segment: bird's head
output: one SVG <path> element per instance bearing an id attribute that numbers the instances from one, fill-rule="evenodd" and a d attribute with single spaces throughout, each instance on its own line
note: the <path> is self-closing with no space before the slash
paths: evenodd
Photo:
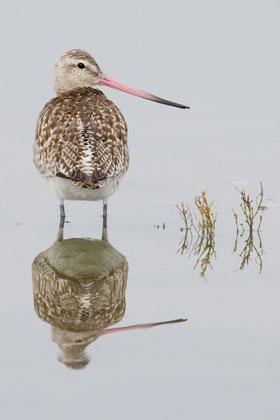
<path id="1" fill-rule="evenodd" d="M 74 49 L 69 51 L 61 57 L 55 65 L 54 76 L 54 85 L 56 93 L 59 94 L 63 92 L 71 90 L 78 87 L 92 87 L 98 84 L 100 79 L 101 69 L 91 55 L 85 51 Z"/>
<path id="2" fill-rule="evenodd" d="M 82 50 L 74 49 L 69 51 L 61 57 L 55 65 L 54 78 L 54 85 L 56 93 L 59 94 L 80 87 L 93 87 L 99 85 L 107 86 L 115 89 L 141 97 L 145 99 L 172 106 L 185 109 L 190 107 L 184 105 L 169 101 L 135 88 L 131 87 L 120 82 L 103 73 L 94 59 L 88 52 Z"/>

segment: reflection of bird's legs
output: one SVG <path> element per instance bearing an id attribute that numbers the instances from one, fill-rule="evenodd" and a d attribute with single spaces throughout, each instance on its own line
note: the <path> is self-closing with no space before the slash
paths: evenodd
<path id="1" fill-rule="evenodd" d="M 103 227 L 107 228 L 107 200 L 104 199 L 103 202 Z"/>
<path id="2" fill-rule="evenodd" d="M 63 241 L 64 237 L 63 239 L 64 233 L 64 229 L 63 225 L 62 227 L 60 226 L 58 230 L 57 235 L 56 241 L 59 242 L 59 241 Z"/>
<path id="3" fill-rule="evenodd" d="M 58 229 L 56 241 L 63 241 L 64 231 L 64 224 L 65 218 L 64 205 L 62 204 L 60 204 L 60 220 L 59 229 Z"/>
<path id="4" fill-rule="evenodd" d="M 107 241 L 108 241 L 107 224 L 107 200 L 104 199 L 103 202 L 103 219 L 102 236 L 102 240 Z"/>
<path id="5" fill-rule="evenodd" d="M 64 203 L 62 200 L 60 203 L 60 221 L 59 228 L 63 228 L 64 226 L 65 218 L 65 214 Z"/>

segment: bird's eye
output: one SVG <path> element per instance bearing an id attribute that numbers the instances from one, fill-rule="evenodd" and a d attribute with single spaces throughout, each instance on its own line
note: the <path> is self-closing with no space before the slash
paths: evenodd
<path id="1" fill-rule="evenodd" d="M 77 65 L 80 69 L 84 69 L 85 67 L 86 66 L 82 63 L 78 63 L 78 65 Z"/>

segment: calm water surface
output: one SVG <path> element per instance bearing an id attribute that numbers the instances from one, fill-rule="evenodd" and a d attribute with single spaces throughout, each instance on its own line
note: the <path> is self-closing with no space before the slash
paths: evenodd
<path id="1" fill-rule="evenodd" d="M 188 418 L 243 419 L 278 419 L 279 354 L 280 348 L 279 325 L 279 211 L 278 166 L 279 146 L 273 141 L 258 139 L 197 141 L 175 131 L 174 138 L 158 137 L 151 121 L 149 139 L 140 133 L 130 137 L 131 167 L 118 192 L 109 202 L 109 220 L 108 233 L 110 245 L 104 250 L 101 240 L 101 203 L 65 203 L 68 220 L 63 233 L 65 239 L 75 238 L 68 249 L 61 251 L 62 242 L 56 242 L 58 223 L 58 205 L 52 193 L 36 174 L 31 164 L 30 151 L 23 148 L 19 165 L 24 169 L 26 182 L 22 184 L 18 171 L 11 181 L 12 187 L 8 190 L 2 187 L 6 195 L 1 224 L 2 260 L 1 309 L 2 328 L 1 365 L 1 405 L 7 419 L 25 418 L 34 419 L 93 417 L 101 419 L 117 418 L 152 419 Z M 194 197 L 207 187 L 208 198 L 217 214 L 215 245 L 216 256 L 205 277 L 201 279 L 199 265 L 194 269 L 196 257 L 177 253 L 184 235 L 180 229 L 183 225 L 175 205 L 183 201 L 193 208 Z M 253 257 L 243 271 L 239 270 L 245 237 L 239 238 L 238 251 L 234 253 L 235 229 L 232 208 L 240 213 L 240 195 L 234 187 L 245 188 L 254 198 L 259 190 L 259 181 L 263 181 L 265 211 L 261 231 L 264 252 L 262 273 Z M 187 322 L 97 336 L 96 330 L 170 320 L 187 317 Z M 99 241 L 85 241 L 85 248 L 81 252 L 79 238 L 95 239 Z M 53 284 L 55 276 L 65 278 L 63 283 Z M 83 290 L 74 279 L 79 277 L 84 279 Z M 36 314 L 33 301 L 33 291 L 35 296 L 36 309 L 42 320 Z M 99 313 L 98 324 L 94 317 L 94 311 Z M 59 345 L 66 353 L 59 352 Z M 191 121 L 193 131 L 196 123 Z M 34 271 L 32 284 L 32 262 Z"/>

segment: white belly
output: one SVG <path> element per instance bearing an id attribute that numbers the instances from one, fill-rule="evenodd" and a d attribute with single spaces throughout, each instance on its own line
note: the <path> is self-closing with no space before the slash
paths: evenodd
<path id="1" fill-rule="evenodd" d="M 122 179 L 122 177 L 110 178 L 105 181 L 103 186 L 99 188 L 94 190 L 89 188 L 83 188 L 76 185 L 70 180 L 63 178 L 53 176 L 49 177 L 44 178 L 51 187 L 55 192 L 60 201 L 67 200 L 83 200 L 92 201 L 105 200 L 118 189 L 120 180 Z"/>

